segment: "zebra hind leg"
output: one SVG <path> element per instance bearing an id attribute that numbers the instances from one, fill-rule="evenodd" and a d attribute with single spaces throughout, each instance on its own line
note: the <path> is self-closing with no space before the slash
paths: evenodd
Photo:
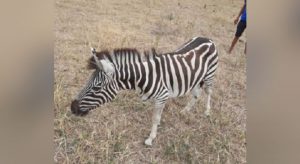
<path id="1" fill-rule="evenodd" d="M 206 116 L 210 116 L 211 112 L 210 108 L 211 110 L 211 96 L 212 92 L 211 85 L 207 85 L 206 87 L 205 85 L 205 91 L 207 95 L 207 99 L 206 106 L 205 114 Z"/>
<path id="2" fill-rule="evenodd" d="M 181 112 L 182 113 L 190 111 L 193 106 L 194 106 L 197 101 L 199 96 L 200 96 L 201 90 L 201 88 L 199 87 L 195 87 L 192 91 L 193 98 L 192 96 L 192 98 Z"/>

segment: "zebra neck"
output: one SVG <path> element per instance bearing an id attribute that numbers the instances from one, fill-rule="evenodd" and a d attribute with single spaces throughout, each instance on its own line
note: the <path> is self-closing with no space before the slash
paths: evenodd
<path id="1" fill-rule="evenodd" d="M 116 73 L 115 71 L 116 77 L 115 75 L 116 81 L 120 89 L 125 90 L 133 90 L 137 89 L 137 79 L 139 78 L 140 74 L 135 73 L 138 71 L 138 67 L 137 67 L 139 64 L 135 62 L 131 63 L 123 64 L 118 67 L 116 67 Z"/>
<path id="2" fill-rule="evenodd" d="M 139 89 L 143 90 L 147 87 L 146 84 L 149 84 L 149 80 L 153 79 L 153 77 L 148 75 L 152 75 L 155 69 L 153 64 L 154 56 L 152 53 L 146 53 L 142 55 L 138 54 L 136 51 L 132 52 L 131 51 L 128 51 L 124 52 L 119 52 L 119 54 L 115 54 L 115 57 L 113 61 L 115 68 L 115 78 L 118 85 L 120 89 L 126 90 L 128 89 L 132 89 L 134 90 Z"/>
<path id="3" fill-rule="evenodd" d="M 129 63 L 131 64 L 122 65 L 116 69 L 116 80 L 118 85 L 120 89 L 125 90 L 140 90 L 140 91 L 145 89 L 145 85 L 147 82 L 149 78 L 149 61 L 146 61 L 144 62 L 136 60 L 136 61 Z"/>

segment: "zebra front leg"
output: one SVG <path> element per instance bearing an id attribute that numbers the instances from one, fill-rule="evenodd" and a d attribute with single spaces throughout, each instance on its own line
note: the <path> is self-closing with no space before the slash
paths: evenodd
<path id="1" fill-rule="evenodd" d="M 193 98 L 192 96 L 192 98 L 181 112 L 181 113 L 190 111 L 193 106 L 194 106 L 197 101 L 199 96 L 200 96 L 201 90 L 202 89 L 198 86 L 199 87 L 195 87 L 192 91 Z"/>
<path id="2" fill-rule="evenodd" d="M 211 106 L 210 105 L 212 90 L 210 86 L 207 86 L 205 89 L 206 95 L 207 93 L 207 98 L 206 109 L 205 114 L 206 116 L 210 116 L 211 110 L 210 112 Z"/>
<path id="3" fill-rule="evenodd" d="M 161 117 L 162 112 L 165 105 L 164 101 L 163 103 L 157 103 L 156 101 L 155 106 L 153 110 L 152 123 L 152 127 L 151 132 L 148 138 L 148 139 L 145 140 L 145 144 L 151 146 L 152 144 L 153 139 L 156 137 L 157 133 L 157 128 L 160 123 Z"/>

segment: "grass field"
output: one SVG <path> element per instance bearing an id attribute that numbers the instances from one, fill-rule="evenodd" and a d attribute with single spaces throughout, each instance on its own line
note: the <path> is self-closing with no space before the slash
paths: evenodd
<path id="1" fill-rule="evenodd" d="M 55 36 L 55 72 L 54 101 L 55 105 L 54 132 L 54 144 L 55 148 L 54 159 L 55 163 L 216 163 L 225 164 L 246 163 L 246 141 L 245 137 L 246 129 L 246 57 L 243 52 L 244 48 L 245 36 L 242 37 L 232 54 L 226 54 L 235 31 L 233 20 L 239 11 L 243 1 L 239 0 L 188 0 L 181 1 L 159 0 L 55 0 L 55 24 L 54 28 Z M 72 115 L 70 111 L 70 103 L 84 85 L 91 72 L 86 69 L 87 60 L 90 56 L 90 47 L 94 46 L 98 50 L 125 47 L 137 48 L 141 51 L 155 47 L 158 52 L 170 52 L 194 36 L 208 37 L 214 40 L 219 51 L 219 65 L 216 75 L 212 99 L 212 114 L 209 119 L 204 116 L 206 94 L 202 94 L 202 96 L 194 108 L 188 113 L 180 115 L 180 111 L 185 106 L 189 96 L 169 100 L 163 113 L 161 125 L 158 130 L 158 135 L 154 142 L 152 147 L 144 146 L 144 140 L 148 137 L 151 127 L 152 101 L 142 102 L 135 92 L 124 91 L 111 103 L 98 108 L 85 117 L 77 117 Z"/>

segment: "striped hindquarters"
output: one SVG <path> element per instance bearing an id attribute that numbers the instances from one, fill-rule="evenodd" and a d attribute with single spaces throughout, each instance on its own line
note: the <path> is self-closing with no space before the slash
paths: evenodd
<path id="1" fill-rule="evenodd" d="M 163 79 L 165 85 L 168 89 L 171 97 L 181 96 L 192 90 L 195 86 L 204 84 L 207 85 L 211 85 L 214 74 L 217 67 L 218 58 L 218 54 L 215 45 L 211 40 L 204 38 L 196 37 L 198 38 L 194 38 L 179 48 L 179 49 L 172 53 L 164 54 L 159 57 L 161 62 L 162 71 Z"/>
<path id="2" fill-rule="evenodd" d="M 208 87 L 212 85 L 213 81 L 213 78 L 218 65 L 218 53 L 214 44 L 213 44 L 211 48 L 211 56 L 210 60 L 206 61 L 208 62 L 208 66 L 207 71 L 205 75 L 203 80 L 204 84 Z"/>

